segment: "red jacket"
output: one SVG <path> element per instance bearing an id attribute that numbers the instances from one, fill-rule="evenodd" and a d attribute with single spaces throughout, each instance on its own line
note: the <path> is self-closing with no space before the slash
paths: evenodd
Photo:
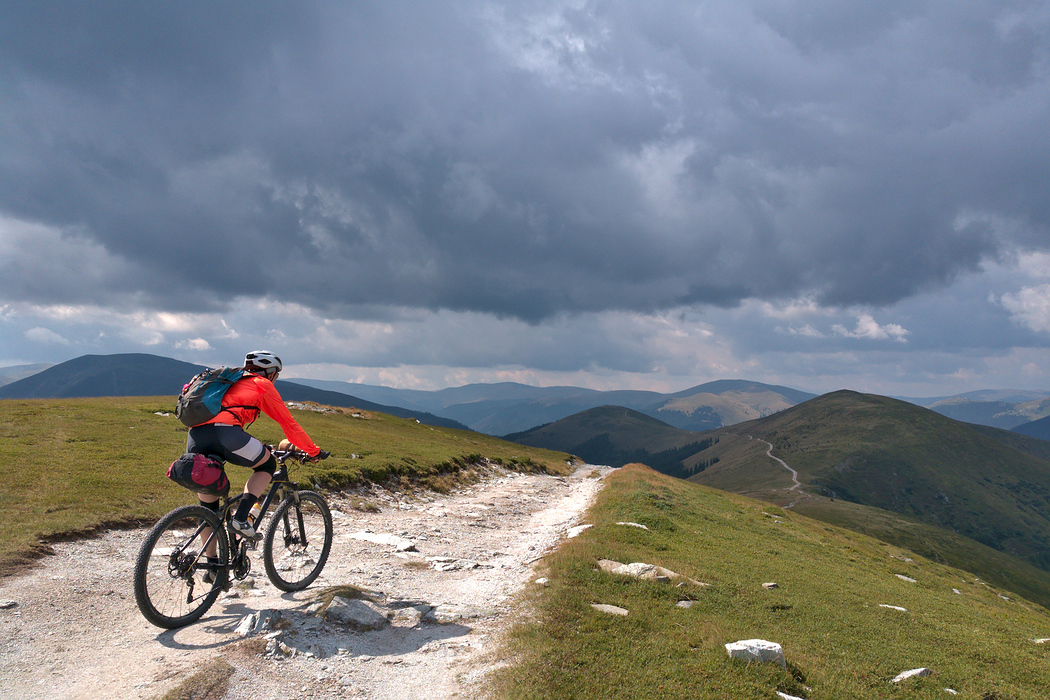
<path id="1" fill-rule="evenodd" d="M 287 438 L 298 448 L 313 457 L 321 451 L 294 419 L 271 381 L 263 377 L 248 372 L 243 377 L 231 386 L 223 396 L 222 401 L 223 410 L 213 419 L 204 423 L 235 423 L 244 429 L 256 420 L 260 410 L 279 424 Z"/>

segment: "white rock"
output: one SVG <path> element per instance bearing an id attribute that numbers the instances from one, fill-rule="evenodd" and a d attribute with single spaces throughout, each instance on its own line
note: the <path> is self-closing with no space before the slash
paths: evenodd
<path id="1" fill-rule="evenodd" d="M 361 541 L 365 541 L 394 547 L 396 551 L 416 551 L 414 543 L 410 540 L 392 534 L 384 533 L 374 533 L 366 531 L 361 531 L 350 534 L 351 538 Z"/>
<path id="2" fill-rule="evenodd" d="M 662 567 L 641 562 L 637 562 L 626 565 L 612 560 L 601 559 L 598 563 L 599 569 L 608 573 L 630 576 L 643 580 L 652 580 L 666 583 L 679 576 L 674 572 Z"/>
<path id="3" fill-rule="evenodd" d="M 591 607 L 597 611 L 609 614 L 621 616 L 627 616 L 630 611 L 616 606 L 603 604 L 591 604 Z"/>
<path id="4" fill-rule="evenodd" d="M 902 612 L 908 612 L 907 609 L 899 606 L 884 604 L 879 604 L 879 607 L 890 609 Z"/>
<path id="5" fill-rule="evenodd" d="M 238 636 L 247 637 L 253 634 L 258 620 L 258 613 L 254 613 L 244 617 L 239 624 L 235 631 Z"/>
<path id="6" fill-rule="evenodd" d="M 549 579 L 545 577 L 541 577 L 541 578 L 536 579 L 534 583 L 538 585 L 546 587 L 549 583 Z"/>
<path id="7" fill-rule="evenodd" d="M 917 580 L 902 574 L 896 574 L 897 577 L 902 580 L 908 582 L 913 583 L 917 583 Z"/>
<path id="8" fill-rule="evenodd" d="M 396 610 L 393 615 L 393 620 L 405 626 L 416 626 L 424 619 L 425 615 L 432 610 L 432 606 L 422 604 L 410 606 Z"/>
<path id="9" fill-rule="evenodd" d="M 768 590 L 770 590 L 775 589 L 779 587 L 777 583 L 773 582 L 762 583 L 762 587 Z"/>
<path id="10" fill-rule="evenodd" d="M 255 613 L 249 614 L 242 619 L 235 631 L 235 633 L 242 637 L 248 637 L 274 628 L 281 617 L 280 611 L 271 609 L 265 609 Z"/>
<path id="11" fill-rule="evenodd" d="M 607 573 L 626 575 L 629 575 L 626 565 L 612 560 L 602 559 L 598 561 L 599 569 Z"/>
<path id="12" fill-rule="evenodd" d="M 593 527 L 593 524 L 583 524 L 571 528 L 568 530 L 567 537 L 572 538 L 577 536 L 588 529 Z"/>
<path id="13" fill-rule="evenodd" d="M 781 645 L 769 641 L 758 639 L 751 639 L 726 644 L 725 647 L 730 657 L 749 662 L 754 661 L 762 663 L 773 662 L 786 668 L 786 663 Z"/>
<path id="14" fill-rule="evenodd" d="M 805 700 L 805 699 L 794 696 L 778 691 L 777 690 L 777 695 L 784 700 Z"/>
<path id="15" fill-rule="evenodd" d="M 670 581 L 670 577 L 660 571 L 660 568 L 654 565 L 641 562 L 637 562 L 627 565 L 626 572 L 629 575 L 642 580 L 652 580 L 664 582 Z"/>
<path id="16" fill-rule="evenodd" d="M 617 522 L 616 524 L 620 526 L 626 526 L 633 527 L 645 530 L 650 530 L 647 526 L 640 524 L 632 522 Z"/>
<path id="17" fill-rule="evenodd" d="M 921 678 L 932 675 L 932 670 L 928 668 L 923 667 L 902 672 L 892 679 L 892 683 L 899 683 L 910 678 L 917 677 Z"/>
<path id="18" fill-rule="evenodd" d="M 1039 644 L 1044 644 L 1050 642 L 1050 638 L 1037 638 L 1032 640 L 1034 643 Z"/>
<path id="19" fill-rule="evenodd" d="M 493 610 L 453 604 L 442 604 L 435 607 L 426 614 L 424 620 L 444 624 L 450 624 L 477 619 L 496 616 L 497 612 Z"/>
<path id="20" fill-rule="evenodd" d="M 695 605 L 695 601 L 691 600 L 683 600 L 676 603 L 676 607 L 687 609 L 691 608 Z"/>

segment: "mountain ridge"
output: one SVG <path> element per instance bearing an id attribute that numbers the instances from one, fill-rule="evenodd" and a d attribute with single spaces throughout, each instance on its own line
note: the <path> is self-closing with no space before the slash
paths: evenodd
<path id="1" fill-rule="evenodd" d="M 786 387 L 736 379 L 710 382 L 672 393 L 638 390 L 597 390 L 568 386 L 538 387 L 510 382 L 490 384 L 472 384 L 432 391 L 403 390 L 322 380 L 298 380 L 308 385 L 339 391 L 352 390 L 371 400 L 383 400 L 428 411 L 457 420 L 480 432 L 492 435 L 504 435 L 521 432 L 600 406 L 617 405 L 639 412 L 685 430 L 704 430 L 773 412 L 816 395 Z M 731 398 L 718 398 L 731 393 Z"/>
<path id="2" fill-rule="evenodd" d="M 177 396 L 186 382 L 206 367 L 169 358 L 141 353 L 109 355 L 85 355 L 50 367 L 31 376 L 0 387 L 0 399 L 81 398 L 113 396 Z M 463 424 L 425 412 L 407 410 L 399 407 L 382 405 L 346 394 L 319 389 L 279 379 L 276 385 L 284 401 L 311 401 L 328 405 L 375 411 L 402 417 L 414 418 L 424 423 L 467 430 Z"/>
<path id="3" fill-rule="evenodd" d="M 453 421 L 456 425 L 495 436 L 526 431 L 591 408 L 607 405 L 622 405 L 686 430 L 708 430 L 765 416 L 816 397 L 811 393 L 779 385 L 766 384 L 745 379 L 719 379 L 669 393 L 643 390 L 599 390 L 570 386 L 539 387 L 514 382 L 478 383 L 436 390 L 401 389 L 340 381 L 299 378 L 281 380 L 350 396 L 356 400 L 396 409 L 414 411 Z M 979 390 L 948 397 L 922 398 L 895 397 L 956 419 L 987 426 L 1012 429 L 1050 416 L 1050 391 L 1020 390 Z M 22 374 L 7 376 L 0 367 L 0 389 L 51 365 L 28 365 L 16 367 Z M 1050 438 L 1050 424 L 1045 428 L 1034 426 L 1038 437 Z M 85 390 L 84 395 L 101 395 L 96 388 L 95 393 Z M 170 359 L 140 354 L 166 362 Z M 136 389 L 137 395 L 145 395 L 145 389 Z M 89 356 L 97 359 L 111 356 Z M 341 405 L 347 400 L 335 399 Z"/>

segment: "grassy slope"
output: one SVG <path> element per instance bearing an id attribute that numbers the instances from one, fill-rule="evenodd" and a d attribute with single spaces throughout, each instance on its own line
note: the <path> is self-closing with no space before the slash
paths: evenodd
<path id="1" fill-rule="evenodd" d="M 0 565 L 14 564 L 43 538 L 93 529 L 103 524 L 153 520 L 177 505 L 190 502 L 194 496 L 165 479 L 168 464 L 185 449 L 186 430 L 174 417 L 155 414 L 172 410 L 173 398 L 128 398 L 25 400 L 0 400 L 0 478 L 5 486 L 0 495 L 4 518 L 0 519 Z M 334 453 L 326 462 L 299 467 L 292 473 L 295 480 L 327 486 L 390 478 L 423 479 L 439 489 L 450 472 L 457 472 L 479 457 L 559 472 L 565 469 L 565 455 L 509 443 L 472 432 L 433 427 L 381 414 L 365 414 L 368 418 L 353 418 L 343 408 L 332 414 L 293 410 L 293 414 L 316 442 Z M 274 443 L 284 437 L 276 423 L 263 416 L 250 431 L 264 441 Z M 240 488 L 250 471 L 236 467 L 227 468 L 235 487 Z"/>
<path id="2" fill-rule="evenodd" d="M 855 531 L 912 551 L 928 559 L 971 572 L 987 582 L 1050 608 L 1050 574 L 1026 562 L 956 533 L 887 511 L 842 501 L 817 498 L 799 502 L 794 508 L 795 512 L 841 527 Z"/>
<path id="3" fill-rule="evenodd" d="M 1008 601 L 971 575 L 914 556 L 888 544 L 755 501 L 667 477 L 640 466 L 628 466 L 611 475 L 588 518 L 596 526 L 568 542 L 548 559 L 550 584 L 529 591 L 536 613 L 514 630 L 508 654 L 515 660 L 495 680 L 504 698 L 777 698 L 775 690 L 810 698 L 944 698 L 949 687 L 965 698 L 1045 699 L 1050 682 L 1050 649 L 1031 640 L 1050 636 L 1050 612 L 1020 600 Z M 706 588 L 645 582 L 598 572 L 594 564 L 600 558 L 657 564 L 712 585 Z M 723 644 L 755 637 L 782 644 L 790 669 L 730 661 Z M 923 666 L 933 669 L 935 676 L 893 687 L 889 682 L 898 672 Z M 631 611 L 625 619 L 596 612 L 590 603 L 614 604 Z M 615 525 L 619 520 L 645 524 L 649 531 Z M 674 606 L 683 597 L 697 601 L 690 610 Z M 881 608 L 880 604 L 903 606 L 908 612 Z M 761 583 L 774 581 L 780 588 L 764 590 Z M 916 579 L 916 583 L 903 582 L 896 573 Z"/>
<path id="4" fill-rule="evenodd" d="M 1045 571 L 1050 568 L 1050 462 L 1039 458 L 1039 445 L 1003 431 L 977 428 L 894 399 L 839 391 L 766 418 L 715 431 L 723 437 L 718 444 L 696 457 L 720 456 L 719 464 L 691 478 L 698 483 L 783 503 L 792 497 L 783 490 L 791 483 L 788 472 L 767 457 L 761 438 L 773 444 L 773 453 L 794 467 L 810 493 L 835 494 L 838 498 L 901 515 L 900 519 L 942 528 L 1025 560 Z M 847 513 L 839 502 L 818 498 L 798 505 L 814 517 L 823 517 L 845 526 Z M 852 509 L 861 531 L 883 531 L 886 517 Z M 1050 586 L 1044 573 L 1042 582 L 1043 600 L 1050 600 Z M 873 530 L 864 522 L 872 519 L 884 522 Z M 946 539 L 930 530 L 930 541 Z M 956 564 L 970 566 L 970 561 L 955 559 Z M 982 557 L 971 552 L 968 557 L 975 560 Z"/>

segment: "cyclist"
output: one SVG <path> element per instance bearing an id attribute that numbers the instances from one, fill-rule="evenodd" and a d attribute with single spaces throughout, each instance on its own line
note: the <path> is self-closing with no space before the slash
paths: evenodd
<path id="1" fill-rule="evenodd" d="M 231 524 L 234 530 L 246 538 L 256 539 L 256 531 L 248 519 L 249 511 L 270 483 L 277 467 L 276 459 L 264 444 L 246 432 L 245 428 L 255 421 L 261 411 L 278 423 L 286 436 L 294 445 L 315 460 L 328 457 L 329 453 L 320 449 L 298 424 L 282 401 L 274 383 L 283 366 L 280 358 L 268 351 L 254 351 L 246 354 L 244 366 L 245 374 L 227 390 L 222 399 L 222 410 L 213 419 L 189 429 L 186 452 L 216 455 L 231 463 L 253 469 L 254 473 L 246 482 L 243 495 L 233 516 Z M 219 496 L 197 494 L 202 505 L 218 513 Z"/>

